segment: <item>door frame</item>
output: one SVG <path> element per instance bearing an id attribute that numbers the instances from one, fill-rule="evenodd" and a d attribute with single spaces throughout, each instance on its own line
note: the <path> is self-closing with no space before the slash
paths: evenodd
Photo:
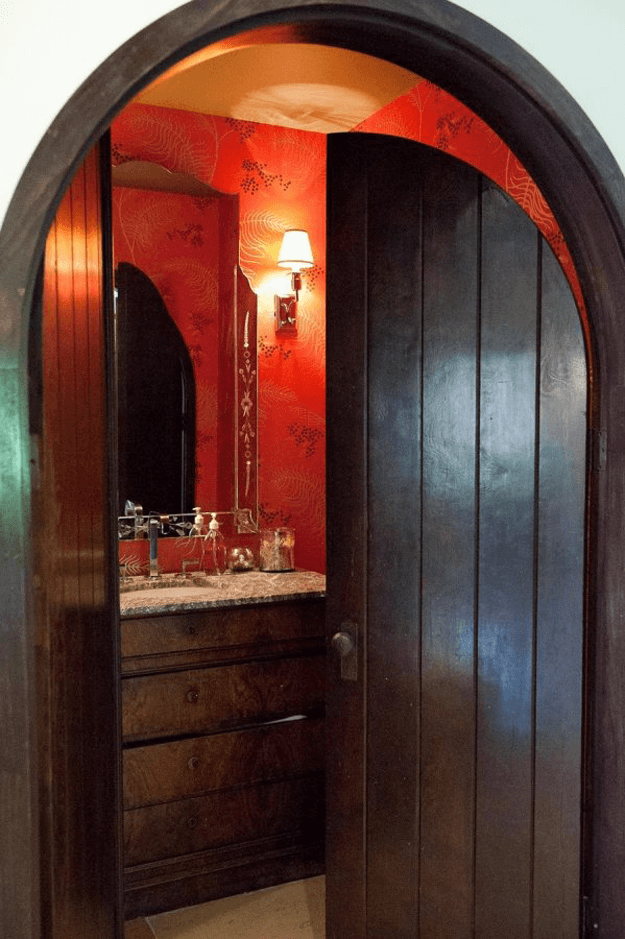
<path id="1" fill-rule="evenodd" d="M 289 0 L 230 0 L 215 6 L 194 0 L 157 20 L 120 48 L 91 75 L 60 112 L 36 150 L 19 183 L 0 232 L 1 395 L 8 408 L 0 423 L 0 465 L 6 502 L 14 521 L 1 532 L 0 594 L 4 603 L 2 639 L 8 670 L 1 678 L 0 719 L 12 738 L 25 741 L 9 772 L 0 776 L 3 819 L 20 818 L 21 839 L 0 851 L 0 882 L 11 883 L 17 902 L 32 911 L 24 926 L 24 937 L 38 935 L 38 871 L 47 859 L 41 855 L 38 829 L 35 652 L 36 619 L 31 514 L 33 471 L 30 462 L 28 377 L 30 344 L 37 341 L 41 328 L 32 303 L 46 233 L 62 196 L 83 157 L 126 103 L 144 86 L 176 62 L 208 44 L 230 40 L 253 28 L 257 42 L 310 42 L 342 46 L 379 57 L 416 72 L 456 95 L 494 128 L 524 164 L 549 203 L 572 254 L 588 309 L 592 400 L 590 451 L 596 455 L 588 529 L 588 622 L 592 623 L 586 668 L 589 706 L 587 724 L 593 771 L 586 797 L 593 802 L 592 860 L 588 867 L 597 937 L 616 936 L 625 918 L 625 893 L 619 881 L 625 858 L 625 637 L 621 625 L 625 618 L 625 592 L 621 588 L 621 558 L 625 545 L 625 341 L 618 315 L 625 295 L 625 179 L 607 147 L 576 102 L 540 64 L 498 30 L 446 0 L 407 4 L 405 0 L 362 0 L 358 7 L 345 0 Z M 14 870 L 30 871 L 17 882 Z"/>

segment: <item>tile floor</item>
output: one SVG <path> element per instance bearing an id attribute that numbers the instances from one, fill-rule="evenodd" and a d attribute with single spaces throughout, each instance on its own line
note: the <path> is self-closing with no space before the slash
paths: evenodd
<path id="1" fill-rule="evenodd" d="M 128 922 L 125 928 L 125 939 L 325 939 L 325 878 L 320 876 L 251 893 L 222 899 L 191 907 Z"/>

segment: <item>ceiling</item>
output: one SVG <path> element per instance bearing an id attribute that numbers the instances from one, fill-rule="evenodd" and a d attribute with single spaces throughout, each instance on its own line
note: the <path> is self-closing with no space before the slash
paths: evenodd
<path id="1" fill-rule="evenodd" d="M 200 52 L 173 67 L 137 96 L 135 100 L 142 103 L 326 133 L 350 130 L 388 103 L 413 88 L 420 80 L 416 74 L 387 62 L 359 53 L 334 47 L 297 43 L 270 43 L 227 50 L 217 55 Z"/>

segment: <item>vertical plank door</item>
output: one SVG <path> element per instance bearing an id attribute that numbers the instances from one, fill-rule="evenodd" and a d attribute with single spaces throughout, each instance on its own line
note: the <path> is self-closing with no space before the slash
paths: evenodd
<path id="1" fill-rule="evenodd" d="M 581 812 L 584 523 L 587 383 L 584 342 L 572 293 L 546 242 L 518 205 L 476 170 L 439 152 L 405 140 L 354 133 L 329 137 L 328 162 L 328 629 L 334 652 L 328 690 L 327 939 L 577 939 L 579 928 Z"/>

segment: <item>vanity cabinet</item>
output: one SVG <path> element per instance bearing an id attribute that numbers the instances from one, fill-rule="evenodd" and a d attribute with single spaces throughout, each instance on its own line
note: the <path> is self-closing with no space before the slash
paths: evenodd
<path id="1" fill-rule="evenodd" d="M 324 694 L 325 676 L 324 599 L 306 598 L 155 615 L 125 616 L 122 620 L 122 700 L 125 898 L 126 917 L 149 914 L 320 873 L 323 869 L 324 793 Z"/>

